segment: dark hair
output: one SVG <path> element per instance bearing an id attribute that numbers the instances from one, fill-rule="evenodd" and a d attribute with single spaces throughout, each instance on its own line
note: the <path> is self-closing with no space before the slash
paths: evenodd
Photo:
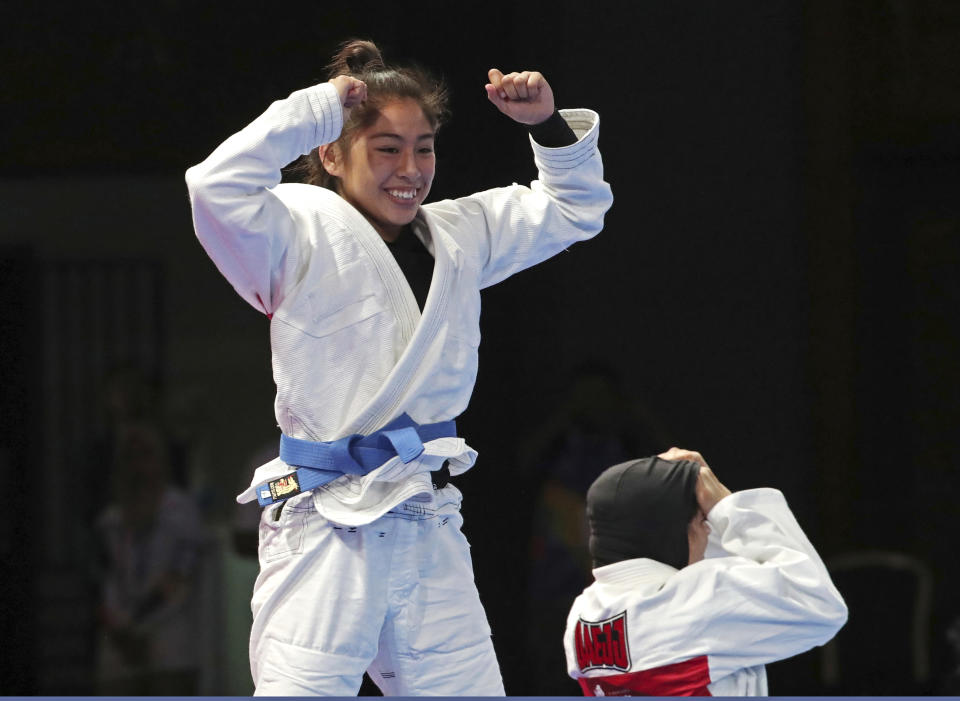
<path id="1" fill-rule="evenodd" d="M 340 75 L 348 75 L 363 81 L 367 87 L 366 102 L 351 109 L 349 118 L 344 125 L 340 137 L 334 143 L 343 153 L 357 131 L 372 125 L 378 117 L 381 109 L 391 100 L 408 98 L 417 101 L 434 131 L 438 130 L 448 114 L 448 92 L 441 80 L 435 78 L 422 68 L 415 66 L 390 67 L 385 63 L 379 49 L 372 41 L 355 39 L 344 42 L 328 66 L 328 80 Z M 337 190 L 338 178 L 326 172 L 321 162 L 316 148 L 301 160 L 296 169 L 304 174 L 305 182 Z"/>

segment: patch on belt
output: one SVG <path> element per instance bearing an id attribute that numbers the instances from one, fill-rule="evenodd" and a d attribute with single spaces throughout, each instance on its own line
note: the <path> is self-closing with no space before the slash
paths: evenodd
<path id="1" fill-rule="evenodd" d="M 301 493 L 300 486 L 297 479 L 296 473 L 292 473 L 267 483 L 272 499 L 275 500 L 286 499 Z"/>

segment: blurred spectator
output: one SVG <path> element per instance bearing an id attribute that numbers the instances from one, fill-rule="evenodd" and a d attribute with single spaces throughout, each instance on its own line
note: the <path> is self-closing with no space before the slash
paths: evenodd
<path id="1" fill-rule="evenodd" d="M 159 402 L 157 382 L 137 364 L 117 364 L 103 377 L 98 409 L 100 413 L 99 421 L 93 421 L 91 427 L 99 425 L 94 435 L 90 436 L 83 467 L 84 478 L 79 486 L 83 492 L 82 501 L 83 516 L 86 522 L 93 524 L 109 502 L 115 495 L 113 491 L 103 489 L 102 484 L 112 484 L 117 471 L 117 439 L 125 426 L 138 423 L 156 423 L 159 419 Z"/>
<path id="2" fill-rule="evenodd" d="M 114 471 L 104 488 L 111 490 L 112 500 L 97 520 L 97 532 L 103 555 L 102 592 L 99 612 L 98 693 L 106 695 L 190 695 L 198 692 L 199 668 L 198 599 L 197 594 L 200 559 L 205 537 L 199 511 L 190 497 L 171 483 L 167 440 L 154 424 L 133 422 L 120 426 L 116 432 Z"/>

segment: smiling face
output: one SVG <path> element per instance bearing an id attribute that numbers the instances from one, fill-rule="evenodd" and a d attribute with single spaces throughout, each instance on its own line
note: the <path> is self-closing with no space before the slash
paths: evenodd
<path id="1" fill-rule="evenodd" d="M 434 131 L 417 101 L 407 98 L 386 102 L 374 123 L 356 133 L 343 152 L 339 146 L 321 148 L 321 159 L 326 170 L 339 179 L 338 193 L 361 212 L 386 242 L 395 240 L 404 226 L 412 221 L 429 192 L 435 172 Z"/>

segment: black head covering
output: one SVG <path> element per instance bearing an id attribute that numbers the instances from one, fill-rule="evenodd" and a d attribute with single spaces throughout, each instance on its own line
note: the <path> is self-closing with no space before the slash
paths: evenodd
<path id="1" fill-rule="evenodd" d="M 652 457 L 618 464 L 605 470 L 593 483 L 587 492 L 587 515 L 591 530 L 589 544 L 595 567 L 633 558 L 650 558 L 679 569 L 687 565 L 689 557 L 687 527 L 698 508 L 695 491 L 700 465 L 691 461 L 670 461 Z"/>

